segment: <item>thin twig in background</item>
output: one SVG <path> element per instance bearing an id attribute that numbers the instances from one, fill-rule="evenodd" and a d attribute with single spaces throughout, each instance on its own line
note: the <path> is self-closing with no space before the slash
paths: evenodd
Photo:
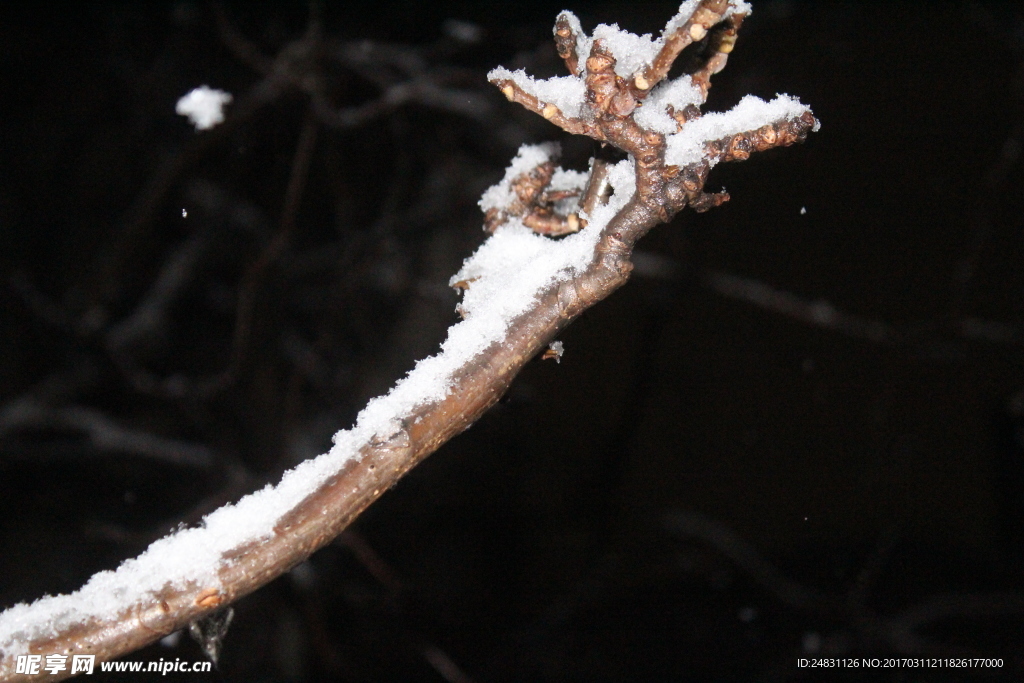
<path id="1" fill-rule="evenodd" d="M 895 541 L 893 537 L 881 539 L 878 551 L 871 556 L 856 579 L 845 593 L 828 593 L 795 581 L 762 556 L 752 544 L 721 522 L 698 514 L 674 511 L 665 520 L 666 530 L 679 537 L 701 539 L 714 547 L 789 608 L 831 619 L 839 619 L 852 638 L 831 638 L 832 643 L 842 644 L 842 649 L 820 652 L 813 650 L 807 653 L 842 657 L 861 647 L 869 648 L 880 640 L 893 652 L 908 656 L 947 656 L 984 657 L 991 655 L 979 647 L 947 645 L 921 631 L 944 621 L 966 620 L 984 617 L 1018 617 L 1024 613 L 1024 594 L 1012 591 L 970 592 L 936 595 L 885 614 L 868 605 L 870 577 L 881 571 Z"/>

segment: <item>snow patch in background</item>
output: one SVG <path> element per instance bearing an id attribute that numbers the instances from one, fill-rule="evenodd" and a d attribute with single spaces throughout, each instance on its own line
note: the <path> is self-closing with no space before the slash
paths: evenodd
<path id="1" fill-rule="evenodd" d="M 234 99 L 230 93 L 203 86 L 194 89 L 177 101 L 175 110 L 177 114 L 187 116 L 191 124 L 198 130 L 206 130 L 214 127 L 224 121 L 223 107 Z"/>

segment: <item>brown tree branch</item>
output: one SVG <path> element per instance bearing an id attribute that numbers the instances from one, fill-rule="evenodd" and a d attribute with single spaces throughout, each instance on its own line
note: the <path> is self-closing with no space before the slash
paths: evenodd
<path id="1" fill-rule="evenodd" d="M 651 64 L 634 78 L 634 86 L 641 91 L 648 91 L 666 78 L 673 64 L 683 50 L 692 43 L 704 39 L 710 29 L 721 21 L 726 12 L 733 3 L 722 0 L 703 0 L 690 17 L 674 27 L 666 27 L 665 41 L 661 49 Z M 735 33 L 742 18 L 741 14 L 732 32 L 732 43 L 735 43 Z M 727 50 L 731 52 L 731 44 Z"/>
<path id="2" fill-rule="evenodd" d="M 560 111 L 554 104 L 542 102 L 538 97 L 525 91 L 511 79 L 495 79 L 490 82 L 498 86 L 500 90 L 510 102 L 514 102 L 533 112 L 538 114 L 569 133 L 591 137 L 598 140 L 604 141 L 601 135 L 600 129 L 593 125 L 567 115 Z"/>
<path id="3" fill-rule="evenodd" d="M 711 85 L 710 80 L 712 75 L 717 74 L 725 68 L 729 55 L 734 48 L 738 31 L 746 15 L 733 13 L 723 22 L 723 26 L 710 35 L 712 53 L 703 66 L 691 75 L 691 80 L 701 91 L 706 98 Z"/>
<path id="4" fill-rule="evenodd" d="M 386 438 L 372 437 L 331 476 L 276 521 L 272 533 L 221 552 L 214 581 L 168 580 L 163 588 L 136 600 L 116 614 L 106 614 L 72 625 L 19 625 L 27 636 L 14 647 L 0 639 L 0 681 L 67 677 L 15 673 L 15 655 L 24 652 L 47 654 L 94 654 L 101 662 L 135 650 L 222 608 L 276 578 L 331 541 L 401 477 L 441 445 L 470 426 L 504 394 L 518 371 L 581 313 L 623 285 L 630 278 L 632 248 L 645 233 L 689 205 L 701 211 L 728 198 L 702 193 L 709 169 L 719 160 L 744 160 L 753 151 L 800 142 L 817 123 L 808 110 L 774 121 L 760 121 L 759 128 L 705 141 L 703 158 L 682 168 L 665 164 L 670 142 L 666 134 L 643 127 L 633 116 L 643 107 L 635 92 L 636 74 L 628 79 L 616 73 L 613 48 L 595 39 L 584 67 L 586 94 L 578 112 L 564 112 L 529 92 L 532 82 L 496 77 L 495 82 L 507 96 L 571 132 L 584 134 L 629 153 L 633 162 L 621 162 L 636 172 L 633 195 L 615 197 L 618 212 L 603 224 L 593 219 L 588 229 L 598 231 L 589 264 L 575 276 L 560 276 L 537 291 L 531 307 L 511 320 L 502 337 L 461 365 L 450 377 L 450 389 L 443 399 L 418 404 L 400 417 L 400 426 Z M 668 40 L 681 43 L 700 26 L 705 32 L 735 5 L 731 0 L 705 0 Z M 603 163 L 593 163 L 593 175 L 581 198 L 592 220 L 606 196 Z M 536 167 L 526 174 L 540 180 L 522 185 L 519 200 L 538 201 L 548 182 L 541 182 L 548 172 Z M 648 81 L 651 85 L 664 78 L 681 48 L 660 51 Z M 558 35 L 555 40 L 561 54 L 580 37 Z M 571 55 L 563 55 L 571 71 L 574 66 Z M 473 288 L 473 281 L 458 283 Z"/>
<path id="5" fill-rule="evenodd" d="M 555 30 L 555 36 L 556 50 L 565 63 L 570 74 L 576 75 L 580 74 L 579 61 L 577 51 L 579 36 L 578 20 L 571 14 L 564 12 L 556 19 Z"/>

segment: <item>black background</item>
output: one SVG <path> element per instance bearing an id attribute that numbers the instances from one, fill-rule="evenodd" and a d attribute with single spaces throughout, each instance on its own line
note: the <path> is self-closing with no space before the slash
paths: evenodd
<path id="1" fill-rule="evenodd" d="M 806 144 L 713 169 L 708 189 L 728 188 L 732 201 L 703 215 L 687 211 L 643 240 L 633 281 L 567 329 L 562 363 L 532 361 L 499 406 L 405 478 L 338 540 L 296 571 L 238 603 L 217 672 L 195 680 L 300 681 L 1010 680 L 1024 669 L 1024 329 L 1021 148 L 1024 99 L 1024 14 L 1012 4 L 808 3 L 758 2 L 704 110 L 725 110 L 746 93 L 798 95 L 823 123 Z M 560 4 L 328 3 L 321 12 L 324 46 L 374 41 L 388 62 L 365 73 L 330 55 L 292 64 L 293 73 L 317 78 L 325 103 L 345 109 L 380 97 L 375 78 L 403 81 L 415 56 L 422 78 L 472 97 L 466 112 L 417 101 L 385 110 L 356 127 L 331 127 L 310 113 L 309 96 L 289 85 L 267 94 L 265 76 L 224 38 L 211 5 L 182 3 L 2 5 L 0 24 L 0 606 L 73 589 L 173 528 L 278 478 L 283 470 L 328 448 L 331 435 L 442 340 L 458 299 L 445 282 L 483 237 L 477 201 L 522 143 L 563 139 L 567 164 L 582 169 L 593 148 L 504 100 L 484 78 L 498 64 L 544 76 L 562 73 L 549 35 Z M 302 38 L 310 15 L 303 4 L 237 3 L 222 7 L 228 22 L 268 61 Z M 1002 657 L 1002 671 L 833 671 L 817 674 L 797 668 L 797 658 L 920 656 Z M 671 3 L 580 3 L 573 7 L 586 29 L 615 20 L 634 32 L 657 32 L 676 9 Z M 226 126 L 199 135 L 173 110 L 176 99 L 203 82 L 235 93 Z M 166 273 L 182 275 L 162 313 L 121 346 L 112 341 Z M 186 636 L 126 658 L 201 659 Z M 295 161 L 303 127 L 317 130 L 306 172 Z M 241 361 L 213 391 L 196 388 L 231 365 L 233 352 Z M 284 209 L 287 186 L 305 180 L 295 212 Z M 269 245 L 290 221 L 292 239 L 276 256 Z M 125 437 L 118 447 L 96 439 L 100 424 Z M 199 254 L 190 270 L 170 267 L 187 253 Z M 154 449 L 140 435 L 172 440 Z M 251 322 L 235 334 L 243 308 Z"/>

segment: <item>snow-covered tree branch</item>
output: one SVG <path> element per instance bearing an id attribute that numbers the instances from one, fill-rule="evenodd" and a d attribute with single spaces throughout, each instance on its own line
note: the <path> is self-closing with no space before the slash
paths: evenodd
<path id="1" fill-rule="evenodd" d="M 644 234 L 688 206 L 701 212 L 727 201 L 728 194 L 704 192 L 709 172 L 720 161 L 742 161 L 755 152 L 800 142 L 818 125 L 809 108 L 785 94 L 769 102 L 748 96 L 729 112 L 701 114 L 713 74 L 722 70 L 750 7 L 740 0 L 686 0 L 658 38 L 633 35 L 614 26 L 600 25 L 588 36 L 573 13 L 562 12 L 555 25 L 555 43 L 570 75 L 538 81 L 521 70 L 493 69 L 488 78 L 508 98 L 573 134 L 584 135 L 627 154 L 621 161 L 594 159 L 586 172 L 558 168 L 558 145 L 523 146 L 500 182 L 485 193 L 481 201 L 490 237 L 448 283 L 464 291 L 459 309 L 464 319 L 450 329 L 438 355 L 424 359 L 387 394 L 369 402 L 351 429 L 337 433 L 332 450 L 287 472 L 280 482 L 209 514 L 201 526 L 170 535 L 115 570 L 98 573 L 78 592 L 14 606 L 0 616 L 0 680 L 29 680 L 33 675 L 15 671 L 18 654 L 96 654 L 102 661 L 129 652 L 225 607 L 293 567 L 332 539 L 411 468 L 473 423 L 504 394 L 518 371 L 583 311 L 609 295 L 630 278 L 632 247 Z M 668 81 L 669 70 L 681 52 L 695 42 L 703 57 L 698 70 Z"/>

